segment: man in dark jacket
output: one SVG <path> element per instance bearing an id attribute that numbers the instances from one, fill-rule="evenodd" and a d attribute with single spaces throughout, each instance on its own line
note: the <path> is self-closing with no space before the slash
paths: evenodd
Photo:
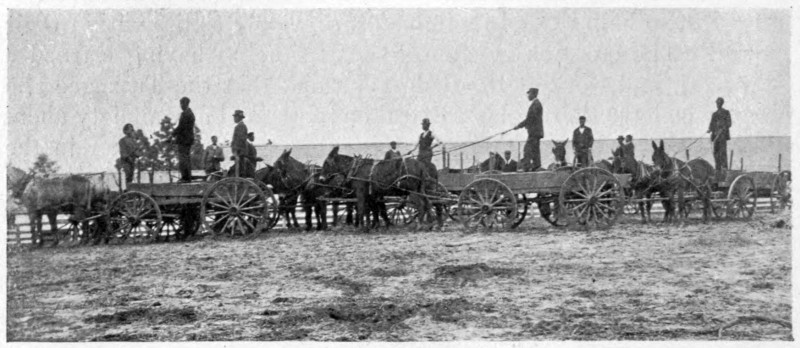
<path id="1" fill-rule="evenodd" d="M 180 98 L 180 105 L 182 112 L 177 126 L 173 131 L 172 136 L 172 140 L 178 147 L 177 155 L 178 159 L 181 178 L 178 182 L 191 182 L 191 150 L 194 139 L 195 117 L 192 111 L 189 107 L 190 99 L 186 97 Z"/>
<path id="2" fill-rule="evenodd" d="M 502 170 L 504 172 L 516 172 L 517 170 L 517 162 L 511 158 L 511 151 L 507 150 L 504 153 L 504 155 L 505 163 Z"/>
<path id="3" fill-rule="evenodd" d="M 248 153 L 248 140 L 247 142 L 248 129 L 243 120 L 245 117 L 242 110 L 235 110 L 233 117 L 235 124 L 234 133 L 231 142 L 231 147 L 235 168 L 237 168 L 234 174 L 241 176 L 245 173 L 246 163 L 246 157 Z"/>
<path id="4" fill-rule="evenodd" d="M 533 171 L 541 167 L 540 149 L 539 148 L 540 139 L 543 138 L 543 124 L 542 117 L 543 111 L 542 106 L 538 98 L 538 88 L 530 88 L 527 93 L 528 99 L 532 102 L 530 106 L 525 120 L 524 120 L 513 129 L 527 128 L 528 136 L 524 149 L 524 154 L 520 164 L 522 167 L 523 171 Z"/>
<path id="5" fill-rule="evenodd" d="M 719 172 L 724 169 L 728 169 L 727 148 L 727 142 L 730 138 L 729 129 L 731 127 L 732 123 L 730 112 L 722 107 L 724 103 L 724 99 L 720 97 L 716 99 L 717 110 L 712 114 L 712 118 L 707 133 L 711 133 L 711 140 L 713 144 L 713 153 L 715 161 L 715 169 Z"/>
<path id="6" fill-rule="evenodd" d="M 574 130 L 572 140 L 573 138 L 573 148 L 579 167 L 586 167 L 590 164 L 591 158 L 591 150 L 594 140 L 591 128 L 585 126 L 586 118 L 585 116 L 580 116 L 579 119 L 580 126 Z"/>
<path id="7" fill-rule="evenodd" d="M 384 158 L 384 160 L 400 159 L 402 158 L 402 154 L 396 149 L 396 144 L 395 140 L 390 142 L 391 149 L 386 151 Z"/>
<path id="8" fill-rule="evenodd" d="M 128 123 L 123 128 L 124 137 L 120 139 L 119 143 L 120 153 L 120 160 L 125 176 L 126 189 L 133 181 L 135 163 L 137 158 L 141 156 L 141 150 L 136 138 L 135 137 L 135 131 L 132 124 Z"/>

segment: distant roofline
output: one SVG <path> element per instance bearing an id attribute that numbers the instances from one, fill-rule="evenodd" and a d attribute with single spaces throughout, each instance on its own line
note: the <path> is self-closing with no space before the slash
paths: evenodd
<path id="1" fill-rule="evenodd" d="M 276 146 L 286 147 L 285 146 L 297 147 L 316 146 L 354 146 L 377 145 L 384 145 L 389 146 L 389 142 L 365 142 L 361 143 L 315 143 L 293 144 L 282 144 L 278 143 L 266 144 L 253 144 L 257 147 Z M 678 137 L 652 138 L 648 137 L 636 138 L 635 136 L 634 140 L 693 140 L 697 138 L 685 137 Z M 733 137 L 734 139 L 741 138 L 790 138 L 792 136 L 768 135 L 766 136 L 743 136 Z M 508 143 L 525 142 L 525 140 L 505 140 L 501 141 L 486 141 L 490 143 Z M 449 143 L 453 143 L 460 144 L 473 142 L 476 140 L 468 140 L 466 141 L 449 141 Z M 415 143 L 397 142 L 397 145 L 412 145 Z M 544 138 L 543 141 L 550 140 L 560 140 L 564 138 Z M 616 141 L 616 138 L 598 138 L 597 140 L 611 140 Z M 231 146 L 220 145 L 226 149 Z M 706 138 L 709 137 L 705 135 L 699 138 Z"/>

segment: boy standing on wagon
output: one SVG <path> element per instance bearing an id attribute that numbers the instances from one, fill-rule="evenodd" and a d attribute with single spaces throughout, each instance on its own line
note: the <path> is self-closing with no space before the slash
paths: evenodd
<path id="1" fill-rule="evenodd" d="M 120 156 L 120 162 L 125 175 L 126 189 L 133 181 L 134 169 L 136 160 L 141 154 L 138 144 L 134 136 L 135 131 L 132 124 L 129 123 L 124 125 L 123 130 L 124 136 L 119 140 Z"/>

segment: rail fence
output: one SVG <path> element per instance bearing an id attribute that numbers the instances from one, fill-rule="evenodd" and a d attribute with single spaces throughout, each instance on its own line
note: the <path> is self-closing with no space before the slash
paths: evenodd
<path id="1" fill-rule="evenodd" d="M 12 213 L 15 223 L 9 223 L 7 230 L 7 240 L 8 244 L 26 244 L 30 243 L 31 233 L 30 235 L 31 228 L 27 214 L 21 213 Z M 771 211 L 769 197 L 760 197 L 757 201 L 757 213 L 763 214 Z M 296 209 L 296 214 L 298 222 L 302 229 L 305 225 L 305 212 L 299 205 Z M 540 216 L 538 209 L 532 205 L 529 209 L 527 219 L 538 219 Z M 57 220 L 57 226 L 60 228 L 68 223 L 69 215 L 58 215 Z M 277 225 L 272 229 L 284 230 L 288 228 L 286 220 L 281 216 Z M 328 205 L 326 220 L 328 224 L 333 224 L 333 212 L 332 205 Z M 657 214 L 664 212 L 660 204 L 653 204 L 652 213 Z M 47 217 L 43 217 L 43 229 L 49 232 L 49 221 Z M 45 239 L 53 238 L 53 236 L 46 233 Z M 344 216 L 340 215 L 340 221 L 343 221 Z M 344 205 L 342 204 L 339 209 L 342 210 Z M 313 217 L 311 221 L 316 221 Z"/>

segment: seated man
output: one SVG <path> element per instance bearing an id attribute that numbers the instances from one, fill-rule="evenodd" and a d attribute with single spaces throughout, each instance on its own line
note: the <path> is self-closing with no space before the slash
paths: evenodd
<path id="1" fill-rule="evenodd" d="M 504 153 L 504 155 L 505 163 L 502 170 L 504 172 L 516 172 L 517 170 L 517 162 L 512 159 L 511 156 L 511 151 L 507 150 Z"/>

